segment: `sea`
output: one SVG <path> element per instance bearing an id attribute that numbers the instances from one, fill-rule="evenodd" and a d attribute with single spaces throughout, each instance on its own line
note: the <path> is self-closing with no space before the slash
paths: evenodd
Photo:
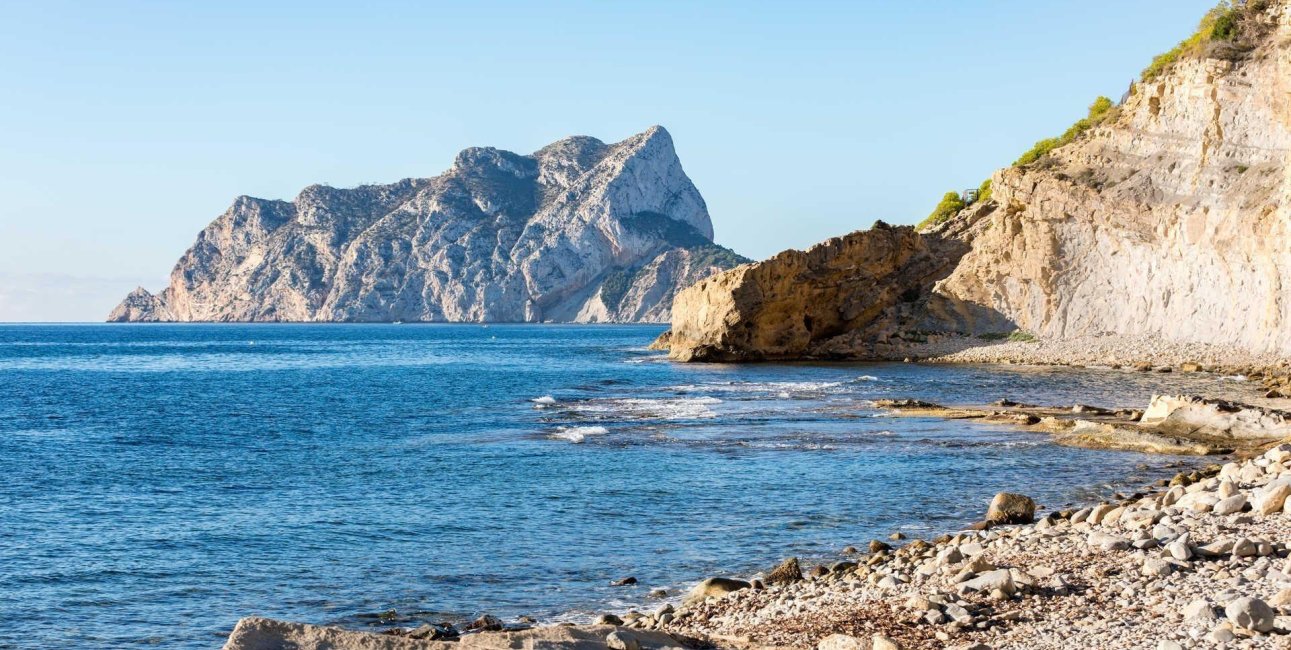
<path id="1" fill-rule="evenodd" d="M 838 560 L 841 548 L 897 533 L 926 538 L 980 519 L 992 495 L 1005 490 L 1027 493 L 1048 509 L 1083 503 L 1169 475 L 1191 459 L 1057 447 L 1043 434 L 975 421 L 896 417 L 874 405 L 874 399 L 911 398 L 951 405 L 984 404 L 1002 398 L 1037 404 L 1143 407 L 1154 393 L 1241 394 L 1249 389 L 1234 377 L 1063 368 L 885 363 L 678 364 L 646 348 L 661 326 L 372 324 L 0 325 L 0 648 L 218 648 L 240 616 L 255 615 L 372 630 L 493 615 L 509 620 L 588 621 L 597 614 L 659 605 L 658 588 L 673 600 L 705 576 L 748 576 L 794 554 L 807 563 Z M 610 586 L 631 575 L 635 586 Z"/>

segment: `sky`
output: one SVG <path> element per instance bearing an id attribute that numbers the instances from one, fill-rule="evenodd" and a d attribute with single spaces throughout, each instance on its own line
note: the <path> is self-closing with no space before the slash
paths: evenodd
<path id="1" fill-rule="evenodd" d="M 816 2 L 361 2 L 77 2 L 0 0 L 0 321 L 99 321 L 136 285 L 157 292 L 198 232 L 241 194 L 288 200 L 313 182 L 343 187 L 439 174 L 467 146 L 492 146 L 526 154 L 567 135 L 584 133 L 612 143 L 659 123 L 671 132 L 684 168 L 707 200 L 718 242 L 756 259 L 884 221 L 906 225 L 923 219 L 945 191 L 974 187 L 1040 139 L 1060 133 L 1100 94 L 1117 99 L 1152 57 L 1187 36 L 1214 0 L 959 0 Z"/>

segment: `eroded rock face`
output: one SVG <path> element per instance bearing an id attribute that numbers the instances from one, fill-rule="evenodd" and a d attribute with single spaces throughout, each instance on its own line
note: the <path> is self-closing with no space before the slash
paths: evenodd
<path id="1" fill-rule="evenodd" d="M 1270 440 L 1291 437 L 1291 413 L 1274 409 L 1190 396 L 1156 395 L 1141 418 L 1142 426 L 1150 426 L 1165 432 L 1200 433 L 1219 438 Z"/>
<path id="2" fill-rule="evenodd" d="M 879 338 L 916 314 L 926 288 L 953 268 L 955 246 L 935 237 L 922 237 L 910 226 L 896 227 L 879 222 L 871 229 L 828 240 L 805 251 L 789 250 L 763 262 L 745 265 L 711 277 L 681 292 L 674 302 L 672 327 L 666 341 L 673 358 L 685 361 L 756 361 L 852 353 L 854 346 Z"/>
<path id="3" fill-rule="evenodd" d="M 972 226 L 972 248 L 955 272 L 938 286 L 938 292 L 951 299 L 989 306 L 1034 334 L 1057 338 L 1098 334 L 1157 335 L 1180 341 L 1228 343 L 1262 352 L 1291 352 L 1291 262 L 1288 159 L 1291 147 L 1291 46 L 1291 19 L 1286 2 L 1276 2 L 1261 16 L 1271 30 L 1256 50 L 1236 60 L 1188 59 L 1156 82 L 1137 84 L 1115 120 L 1030 166 L 1003 170 L 993 177 L 994 196 L 1003 208 Z"/>
<path id="4" fill-rule="evenodd" d="M 1130 96 L 1109 120 L 1029 166 L 1004 169 L 993 176 L 993 197 L 923 235 L 962 242 L 968 247 L 945 277 L 937 278 L 917 316 L 889 311 L 852 321 L 832 317 L 845 303 L 864 304 L 863 313 L 887 309 L 886 290 L 904 291 L 913 285 L 903 272 L 873 275 L 873 284 L 863 288 L 845 282 L 848 261 L 885 250 L 878 237 L 847 236 L 862 244 L 830 258 L 831 272 L 802 272 L 812 253 L 784 253 L 753 268 L 737 269 L 685 291 L 674 306 L 673 358 L 733 360 L 822 356 L 884 357 L 893 336 L 919 331 L 980 335 L 1022 330 L 1046 339 L 1117 335 L 1228 345 L 1262 353 L 1291 354 L 1291 106 L 1291 3 L 1278 0 L 1251 14 L 1262 32 L 1249 52 L 1221 51 L 1222 58 L 1184 58 L 1156 81 L 1136 83 Z M 824 341 L 800 321 L 809 316 L 814 324 L 826 311 L 832 340 Z M 852 329 L 840 337 L 834 326 Z M 801 296 L 797 304 L 782 296 Z M 919 248 L 917 240 L 901 246 Z"/>
<path id="5" fill-rule="evenodd" d="M 683 171 L 666 130 L 656 127 L 611 146 L 589 137 L 570 137 L 526 156 L 490 148 L 471 148 L 460 153 L 450 170 L 441 176 L 347 189 L 311 185 L 290 202 L 241 197 L 198 236 L 172 272 L 170 285 L 156 296 L 138 288 L 109 315 L 112 321 L 584 321 L 665 321 L 676 290 L 745 260 L 712 243 L 712 225 L 703 198 Z"/>

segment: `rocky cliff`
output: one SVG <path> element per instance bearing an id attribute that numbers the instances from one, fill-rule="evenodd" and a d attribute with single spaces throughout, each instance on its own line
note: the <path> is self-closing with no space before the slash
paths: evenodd
<path id="1" fill-rule="evenodd" d="M 805 251 L 789 250 L 763 262 L 748 264 L 707 279 L 679 294 L 673 305 L 674 321 L 667 340 L 675 358 L 686 361 L 720 360 L 725 361 L 787 359 L 803 357 L 869 356 L 868 343 L 892 335 L 891 324 L 907 320 L 916 310 L 925 288 L 949 273 L 960 247 L 954 240 L 920 236 L 911 226 L 895 227 L 879 222 L 871 229 L 828 240 Z"/>
<path id="2" fill-rule="evenodd" d="M 751 269 L 744 266 L 701 283 L 678 296 L 673 316 L 672 353 L 675 358 L 749 359 L 794 356 L 883 357 L 932 331 L 977 336 L 1020 330 L 1050 339 L 1107 335 L 1149 337 L 1175 341 L 1217 343 L 1258 352 L 1291 355 L 1291 178 L 1287 166 L 1291 143 L 1291 3 L 1251 2 L 1211 20 L 1178 50 L 1158 60 L 1122 103 L 1047 150 L 993 175 L 991 196 L 913 237 L 942 252 L 951 268 L 942 278 L 922 267 L 873 274 L 868 261 L 887 252 L 887 237 L 869 237 L 830 260 L 826 271 L 803 271 L 796 255 L 782 254 Z M 793 354 L 785 355 L 779 332 L 807 313 L 797 306 L 785 312 L 783 294 L 767 295 L 749 275 L 788 277 L 777 282 L 810 303 L 813 323 L 825 312 L 844 326 L 813 330 L 804 344 L 800 327 Z M 871 312 L 858 321 L 849 318 L 860 300 Z M 890 301 L 892 292 L 904 292 L 910 302 Z M 715 317 L 712 305 L 733 305 Z M 921 244 L 909 241 L 902 245 L 914 251 Z"/>
<path id="3" fill-rule="evenodd" d="M 440 176 L 346 189 L 317 185 L 306 188 L 291 202 L 242 197 L 205 229 L 173 269 L 170 285 L 155 296 L 141 288 L 129 294 L 108 318 L 112 321 L 481 321 L 518 322 L 564 321 L 593 322 L 666 320 L 675 291 L 745 260 L 712 242 L 713 230 L 704 200 L 683 171 L 669 134 L 661 127 L 656 127 L 610 146 L 590 137 L 570 137 L 526 156 L 491 148 L 473 148 L 460 152 L 450 170 Z"/>

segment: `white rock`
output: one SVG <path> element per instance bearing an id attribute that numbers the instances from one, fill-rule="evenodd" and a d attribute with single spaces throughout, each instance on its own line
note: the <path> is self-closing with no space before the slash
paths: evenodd
<path id="1" fill-rule="evenodd" d="M 1264 494 L 1260 498 L 1259 502 L 1255 505 L 1255 510 L 1265 515 L 1269 515 L 1280 512 L 1283 508 L 1289 496 L 1291 496 L 1291 486 L 1279 483 L 1275 485 Z"/>
<path id="2" fill-rule="evenodd" d="M 605 639 L 606 647 L 612 650 L 640 650 L 640 644 L 639 640 L 629 633 L 622 631 L 614 631 L 607 635 Z M 834 649 L 837 650 L 845 650 L 843 649 Z"/>
<path id="3" fill-rule="evenodd" d="M 817 646 L 817 650 L 872 650 L 872 645 L 870 641 L 862 639 L 849 635 L 836 633 L 828 636 L 820 640 Z"/>
<path id="4" fill-rule="evenodd" d="M 1248 557 L 1258 555 L 1258 545 L 1253 541 L 1246 538 L 1241 538 L 1234 543 L 1231 551 L 1233 556 L 1238 557 Z"/>
<path id="5" fill-rule="evenodd" d="M 1232 480 L 1225 480 L 1220 483 L 1217 493 L 1221 499 L 1225 499 L 1235 495 L 1238 491 L 1237 485 Z"/>
<path id="6" fill-rule="evenodd" d="M 873 650 L 902 650 L 900 644 L 886 636 L 877 634 L 872 637 L 872 646 Z"/>
<path id="7" fill-rule="evenodd" d="M 1213 605 L 1205 599 L 1198 599 L 1191 602 L 1184 608 L 1183 613 L 1185 620 L 1191 621 L 1208 622 L 1218 620 L 1218 616 Z"/>
<path id="8" fill-rule="evenodd" d="M 1223 499 L 1213 505 L 1212 511 L 1218 515 L 1227 515 L 1241 511 L 1247 503 L 1245 495 L 1240 493 Z"/>
<path id="9" fill-rule="evenodd" d="M 999 569 L 994 571 L 990 571 L 960 584 L 959 588 L 961 592 L 968 590 L 983 592 L 990 592 L 998 589 L 1006 594 L 1012 594 L 1016 592 L 1017 588 L 1008 569 Z"/>
<path id="10" fill-rule="evenodd" d="M 1140 574 L 1151 577 L 1163 577 L 1169 575 L 1172 571 L 1172 565 L 1168 562 L 1162 559 L 1149 559 L 1141 566 Z"/>
<path id="11" fill-rule="evenodd" d="M 1090 533 L 1087 539 L 1087 543 L 1091 546 L 1107 551 L 1125 550 L 1130 547 L 1130 542 L 1122 537 L 1096 531 Z"/>
<path id="12" fill-rule="evenodd" d="M 1230 601 L 1225 608 L 1226 618 L 1234 624 L 1240 627 L 1260 632 L 1267 632 L 1273 628 L 1275 615 L 1271 608 L 1263 601 L 1257 598 L 1245 597 Z"/>

